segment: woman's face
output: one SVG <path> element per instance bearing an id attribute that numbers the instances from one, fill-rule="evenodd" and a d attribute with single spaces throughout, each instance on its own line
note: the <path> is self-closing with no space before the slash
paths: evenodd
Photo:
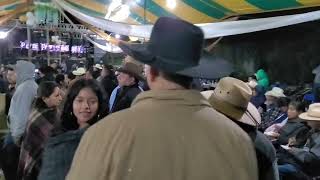
<path id="1" fill-rule="evenodd" d="M 84 127 L 87 125 L 87 121 L 91 120 L 97 113 L 99 104 L 97 95 L 95 94 L 91 88 L 83 88 L 76 97 L 73 102 L 73 112 L 77 119 L 80 128 Z"/>
<path id="2" fill-rule="evenodd" d="M 61 103 L 62 99 L 61 91 L 59 87 L 55 87 L 55 88 L 52 94 L 48 97 L 43 98 L 43 100 L 49 108 L 60 106 L 58 105 Z"/>
<path id="3" fill-rule="evenodd" d="M 296 107 L 292 105 L 289 105 L 288 112 L 287 110 L 288 118 L 289 119 L 294 119 L 298 118 L 298 116 L 302 113 L 298 111 L 297 111 Z"/>

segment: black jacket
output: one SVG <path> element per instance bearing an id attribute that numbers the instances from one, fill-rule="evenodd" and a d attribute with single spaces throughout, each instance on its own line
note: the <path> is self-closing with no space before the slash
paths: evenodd
<path id="1" fill-rule="evenodd" d="M 310 129 L 304 122 L 299 122 L 299 120 L 290 120 L 280 129 L 279 133 L 280 135 L 278 139 L 278 143 L 282 145 L 284 145 L 288 144 L 289 137 L 290 138 L 295 137 L 297 142 L 295 146 L 296 147 L 301 147 L 305 144 L 308 137 L 308 133 Z"/>
<path id="2" fill-rule="evenodd" d="M 82 136 L 87 129 L 88 128 L 83 128 L 85 129 L 81 129 L 73 131 L 69 131 L 59 135 L 49 138 L 43 154 L 42 164 L 38 178 L 38 180 L 64 180 L 70 168 L 72 163 L 73 157 L 80 142 Z"/>
<path id="3" fill-rule="evenodd" d="M 262 133 L 253 127 L 236 121 L 236 122 L 250 137 L 254 145 L 256 152 L 258 166 L 259 174 L 259 180 L 278 180 L 279 178 L 277 165 L 276 152 L 272 144 L 268 138 Z"/>
<path id="4" fill-rule="evenodd" d="M 107 76 L 102 78 L 100 84 L 101 82 L 101 84 L 108 96 L 109 97 L 110 97 L 113 90 L 115 89 L 117 85 L 116 78 L 112 76 Z"/>
<path id="5" fill-rule="evenodd" d="M 139 88 L 138 84 L 135 84 L 131 86 L 125 86 L 118 89 L 115 100 L 113 106 L 114 107 L 110 107 L 111 109 L 111 113 L 119 111 L 130 107 L 131 105 L 131 104 L 137 95 L 143 91 Z"/>

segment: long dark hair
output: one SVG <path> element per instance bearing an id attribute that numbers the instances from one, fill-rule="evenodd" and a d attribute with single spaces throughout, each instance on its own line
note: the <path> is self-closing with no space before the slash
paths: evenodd
<path id="1" fill-rule="evenodd" d="M 88 123 L 92 125 L 102 118 L 106 116 L 108 112 L 108 100 L 106 94 L 102 88 L 100 86 L 96 80 L 92 80 L 80 79 L 73 84 L 69 90 L 67 95 L 66 96 L 65 102 L 61 116 L 61 127 L 64 131 L 75 130 L 79 128 L 79 125 L 75 116 L 73 112 L 73 103 L 75 99 L 78 95 L 81 90 L 85 88 L 89 88 L 94 92 L 98 99 L 98 110 L 96 115 L 86 123 Z"/>
<path id="2" fill-rule="evenodd" d="M 43 109 L 48 107 L 46 103 L 43 100 L 43 98 L 48 98 L 54 91 L 57 86 L 58 88 L 58 84 L 54 82 L 50 81 L 43 81 L 45 82 L 41 82 L 37 90 L 37 96 L 35 100 L 34 99 L 34 103 L 33 107 L 39 109 Z"/>
<path id="3" fill-rule="evenodd" d="M 288 104 L 292 106 L 297 110 L 295 111 L 301 112 L 305 112 L 306 110 L 306 104 L 303 102 L 295 101 L 293 101 Z"/>

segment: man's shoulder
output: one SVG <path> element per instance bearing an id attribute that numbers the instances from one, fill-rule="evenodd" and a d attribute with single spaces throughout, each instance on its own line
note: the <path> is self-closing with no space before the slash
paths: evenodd
<path id="1" fill-rule="evenodd" d="M 130 118 L 133 114 L 133 112 L 128 108 L 108 115 L 97 122 L 93 127 L 106 126 L 116 126 L 122 123 L 125 121 L 129 120 Z"/>
<path id="2" fill-rule="evenodd" d="M 31 88 L 37 88 L 38 86 L 38 85 L 34 80 L 30 79 L 30 80 L 25 81 L 18 86 L 17 89 L 26 88 L 26 87 Z"/>

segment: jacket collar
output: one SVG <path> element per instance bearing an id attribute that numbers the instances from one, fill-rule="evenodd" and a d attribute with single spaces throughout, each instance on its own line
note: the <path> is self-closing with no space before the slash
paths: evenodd
<path id="1" fill-rule="evenodd" d="M 172 103 L 179 105 L 201 106 L 206 106 L 211 107 L 211 106 L 207 100 L 202 96 L 200 92 L 193 90 L 151 90 L 149 91 L 143 92 L 138 95 L 133 102 L 132 105 L 133 106 L 143 102 L 152 101 L 164 101 Z"/>

